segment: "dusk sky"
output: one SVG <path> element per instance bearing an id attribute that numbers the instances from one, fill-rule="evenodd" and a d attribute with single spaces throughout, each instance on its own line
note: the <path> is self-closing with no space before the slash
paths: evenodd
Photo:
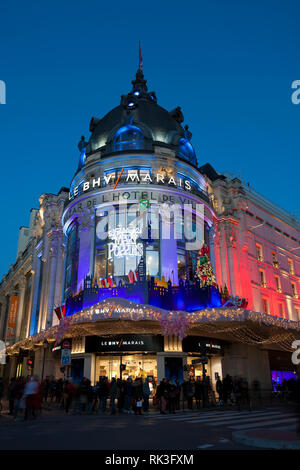
<path id="1" fill-rule="evenodd" d="M 185 120 L 193 134 L 192 140 L 200 166 L 209 161 L 217 170 L 240 178 L 267 198 L 299 217 L 300 106 L 291 102 L 291 83 L 300 78 L 300 36 L 299 31 L 300 3 L 296 1 L 201 1 L 161 1 L 141 2 L 59 1 L 14 1 L 2 1 L 0 7 L 0 79 L 7 83 L 6 105 L 0 105 L 0 149 L 2 170 L 1 189 L 0 278 L 16 260 L 18 227 L 28 225 L 30 209 L 37 206 L 41 193 L 56 193 L 64 186 L 68 187 L 78 164 L 79 153 L 77 147 L 81 135 L 89 138 L 89 122 L 92 116 L 101 117 L 120 103 L 121 94 L 128 93 L 138 65 L 138 41 L 141 40 L 145 75 L 149 89 L 156 91 L 159 104 L 169 110 L 181 105 Z"/>

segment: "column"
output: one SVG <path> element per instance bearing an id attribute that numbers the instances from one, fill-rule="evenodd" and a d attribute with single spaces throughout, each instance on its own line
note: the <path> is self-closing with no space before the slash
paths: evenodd
<path id="1" fill-rule="evenodd" d="M 58 256 L 58 247 L 60 239 L 60 232 L 62 231 L 56 230 L 52 230 L 48 233 L 49 243 L 49 264 L 48 281 L 47 285 L 48 289 L 47 314 L 45 327 L 49 329 L 52 325 L 52 323 L 54 304 L 54 299 L 56 280 L 56 275 Z"/>
<path id="2" fill-rule="evenodd" d="M 78 266 L 77 287 L 77 291 L 83 288 L 84 278 L 88 275 L 92 273 L 91 266 L 93 266 L 94 234 L 94 215 L 92 209 L 87 209 L 79 214 L 78 219 L 80 230 L 79 257 Z"/>
<path id="3" fill-rule="evenodd" d="M 26 284 L 26 280 L 25 275 L 19 282 L 19 294 L 18 292 L 19 299 L 17 316 L 16 329 L 15 338 L 17 342 L 20 338 L 21 326 L 24 313 L 24 303 Z"/>
<path id="4" fill-rule="evenodd" d="M 174 232 L 175 228 L 173 222 L 168 222 L 168 217 L 170 217 L 170 213 L 166 213 L 164 217 L 164 212 L 160 215 L 162 219 L 160 225 L 160 267 L 161 271 L 160 275 L 165 277 L 166 283 L 170 279 L 173 285 L 176 284 L 178 285 L 178 274 L 177 251 L 177 241 Z"/>

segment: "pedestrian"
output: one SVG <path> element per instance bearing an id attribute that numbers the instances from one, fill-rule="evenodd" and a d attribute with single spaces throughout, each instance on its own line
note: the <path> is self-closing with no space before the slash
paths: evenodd
<path id="1" fill-rule="evenodd" d="M 166 384 L 166 379 L 164 378 L 160 383 L 157 388 L 157 392 L 156 394 L 159 401 L 159 406 L 161 415 L 162 414 L 166 414 L 167 398 L 167 393 L 168 395 Z"/>
<path id="2" fill-rule="evenodd" d="M 57 381 L 55 391 L 55 403 L 59 406 L 61 404 L 63 389 L 64 385 L 63 383 L 63 379 L 61 378 Z"/>
<path id="3" fill-rule="evenodd" d="M 39 405 L 39 400 L 40 388 L 37 376 L 34 376 L 30 377 L 25 386 L 24 391 L 25 407 L 26 405 L 24 420 L 27 420 L 30 415 L 31 414 L 33 418 L 36 418 L 36 412 L 37 408 Z"/>
<path id="4" fill-rule="evenodd" d="M 107 377 L 103 376 L 100 377 L 98 394 L 99 397 L 101 410 L 104 414 L 106 412 L 107 406 L 107 400 L 109 393 L 109 386 Z"/>
<path id="5" fill-rule="evenodd" d="M 193 399 L 195 391 L 195 384 L 193 379 L 191 378 L 190 378 L 187 384 L 186 393 L 187 394 L 188 408 L 191 410 L 193 410 Z"/>
<path id="6" fill-rule="evenodd" d="M 235 376 L 233 380 L 233 387 L 232 392 L 234 397 L 234 401 L 237 406 L 239 411 L 241 411 L 241 400 L 242 396 L 241 389 L 241 380 L 239 377 Z"/>
<path id="7" fill-rule="evenodd" d="M 176 392 L 177 390 L 175 384 L 171 383 L 170 383 L 168 392 L 169 406 L 169 413 L 171 413 L 175 414 L 176 402 Z"/>
<path id="8" fill-rule="evenodd" d="M 241 404 L 246 404 L 249 410 L 250 412 L 251 410 L 251 403 L 249 393 L 249 389 L 248 382 L 246 378 L 242 378 L 240 382 L 241 400 Z"/>
<path id="9" fill-rule="evenodd" d="M 119 413 L 122 413 L 124 407 L 125 397 L 125 381 L 124 381 L 120 378 L 118 379 L 117 380 L 118 393 L 117 396 L 117 405 Z"/>
<path id="10" fill-rule="evenodd" d="M 149 384 L 149 380 L 148 377 L 147 377 L 142 385 L 143 403 L 143 408 L 144 412 L 148 413 L 149 411 L 149 398 L 151 393 Z"/>
<path id="11" fill-rule="evenodd" d="M 141 415 L 142 413 L 142 406 L 143 394 L 142 379 L 140 378 L 136 378 L 132 386 L 133 407 L 134 414 L 137 415 Z"/>
<path id="12" fill-rule="evenodd" d="M 10 379 L 10 380 L 8 388 L 7 397 L 9 404 L 9 415 L 13 415 L 14 407 L 14 393 L 15 383 L 15 379 L 14 377 Z"/>
<path id="13" fill-rule="evenodd" d="M 258 401 L 259 405 L 262 405 L 261 387 L 259 380 L 255 378 L 252 383 L 253 399 L 257 404 Z"/>
<path id="14" fill-rule="evenodd" d="M 195 394 L 196 408 L 199 409 L 200 409 L 200 402 L 202 395 L 202 387 L 200 379 L 200 377 L 198 376 L 196 381 L 195 382 Z"/>
<path id="15" fill-rule="evenodd" d="M 228 373 L 223 379 L 223 392 L 224 402 L 226 406 L 229 403 L 227 402 L 231 402 L 231 396 L 233 388 L 233 382 L 232 378 Z"/>
<path id="16" fill-rule="evenodd" d="M 216 386 L 216 390 L 218 394 L 219 398 L 219 405 L 223 405 L 224 403 L 223 386 L 223 384 L 221 380 L 219 374 L 217 379 Z"/>
<path id="17" fill-rule="evenodd" d="M 132 378 L 130 377 L 128 377 L 125 386 L 125 395 L 124 408 L 124 412 L 129 414 L 130 412 L 134 412 L 131 410 L 132 400 Z"/>
<path id="18" fill-rule="evenodd" d="M 109 397 L 110 395 L 110 401 L 111 415 L 112 415 L 116 414 L 115 403 L 116 398 L 118 398 L 118 386 L 115 377 L 113 377 L 111 381 L 110 388 Z"/>
<path id="19" fill-rule="evenodd" d="M 180 410 L 180 403 L 181 389 L 181 385 L 178 378 L 175 380 L 176 394 L 176 410 Z"/>
<path id="20" fill-rule="evenodd" d="M 83 378 L 79 386 L 79 396 L 80 408 L 80 412 L 87 413 L 88 409 L 88 404 L 89 386 L 88 379 L 84 377 Z"/>
<path id="21" fill-rule="evenodd" d="M 99 382 L 97 382 L 92 388 L 92 405 L 91 412 L 94 412 L 94 410 L 97 414 L 99 407 L 99 402 L 98 398 L 99 394 Z"/>
<path id="22" fill-rule="evenodd" d="M 14 390 L 14 420 L 16 421 L 20 407 L 21 401 L 24 393 L 25 383 L 23 377 L 18 377 L 15 383 Z"/>
<path id="23" fill-rule="evenodd" d="M 71 377 L 66 382 L 64 389 L 65 401 L 64 399 L 65 409 L 66 414 L 68 414 L 74 397 L 75 395 L 75 388 Z"/>

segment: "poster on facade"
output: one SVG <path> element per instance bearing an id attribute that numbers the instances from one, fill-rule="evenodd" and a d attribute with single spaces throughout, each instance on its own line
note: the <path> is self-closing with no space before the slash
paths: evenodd
<path id="1" fill-rule="evenodd" d="M 15 334 L 17 317 L 19 298 L 18 296 L 12 296 L 11 299 L 9 312 L 8 321 L 8 325 L 6 339 L 9 339 L 14 338 Z"/>
<path id="2" fill-rule="evenodd" d="M 63 366 L 70 365 L 71 363 L 71 350 L 69 349 L 62 349 L 61 352 L 61 363 Z"/>

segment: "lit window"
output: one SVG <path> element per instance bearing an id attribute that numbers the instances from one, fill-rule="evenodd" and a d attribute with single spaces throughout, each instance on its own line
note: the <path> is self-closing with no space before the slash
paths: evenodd
<path id="1" fill-rule="evenodd" d="M 296 313 L 296 321 L 300 321 L 300 309 L 298 308 L 295 309 Z"/>
<path id="2" fill-rule="evenodd" d="M 288 259 L 289 273 L 293 275 L 294 275 L 294 265 L 292 260 L 290 259 Z"/>
<path id="3" fill-rule="evenodd" d="M 269 303 L 267 299 L 265 298 L 262 299 L 263 307 L 263 313 L 268 314 L 269 314 L 270 310 L 269 309 Z"/>
<path id="4" fill-rule="evenodd" d="M 272 252 L 273 265 L 276 269 L 277 268 L 279 267 L 279 263 L 278 261 L 276 252 Z"/>
<path id="5" fill-rule="evenodd" d="M 294 298 L 298 298 L 297 287 L 295 282 L 292 282 L 291 284 L 292 290 L 292 294 Z"/>
<path id="6" fill-rule="evenodd" d="M 258 244 L 256 244 L 257 255 L 257 259 L 260 261 L 263 261 L 263 257 L 262 246 Z"/>
<path id="7" fill-rule="evenodd" d="M 263 287 L 266 287 L 267 286 L 266 281 L 265 271 L 263 270 L 259 270 L 260 281 L 260 285 Z"/>
<path id="8" fill-rule="evenodd" d="M 281 293 L 282 292 L 281 285 L 280 277 L 279 276 L 275 276 L 275 280 L 276 288 L 277 292 Z"/>
<path id="9" fill-rule="evenodd" d="M 282 303 L 279 303 L 278 305 L 278 309 L 279 317 L 280 317 L 284 318 L 285 316 L 284 307 Z"/>
<path id="10" fill-rule="evenodd" d="M 144 140 L 143 133 L 137 126 L 127 125 L 120 128 L 116 133 L 114 139 L 113 147 L 114 151 L 141 149 L 143 148 Z"/>

